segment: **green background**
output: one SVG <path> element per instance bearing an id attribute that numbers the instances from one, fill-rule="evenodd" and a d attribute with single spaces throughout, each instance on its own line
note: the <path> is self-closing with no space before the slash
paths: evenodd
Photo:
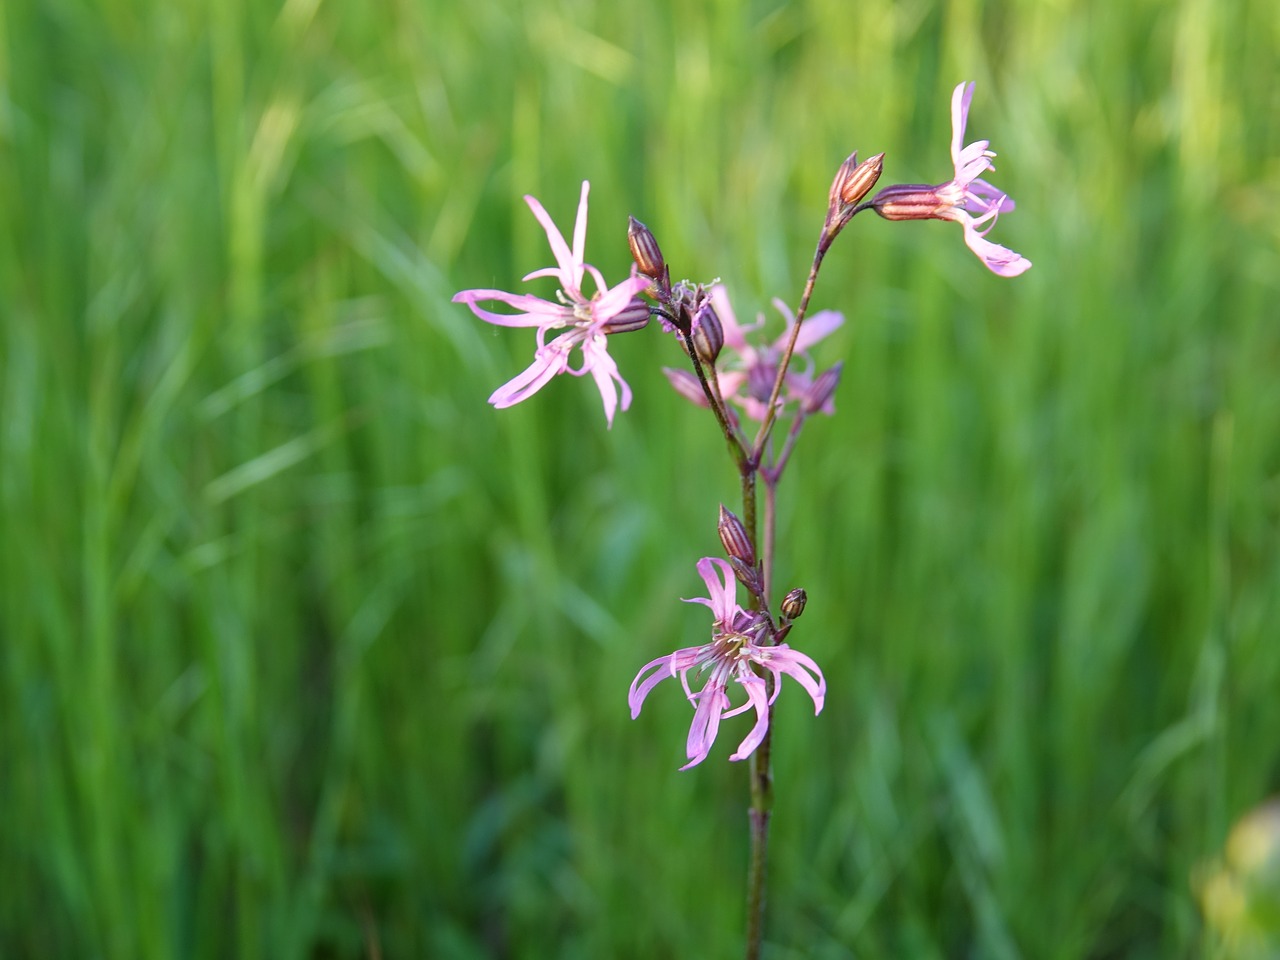
<path id="1" fill-rule="evenodd" d="M 449 298 L 462 287 L 510 288 L 551 258 L 521 195 L 534 193 L 567 231 L 582 179 L 593 183 L 588 258 L 616 280 L 627 270 L 626 215 L 652 226 L 676 275 L 726 281 L 742 319 L 799 293 L 838 162 L 886 150 L 885 183 L 946 180 L 950 89 L 977 80 L 969 138 L 990 138 L 1000 156 L 992 180 L 1019 203 L 991 235 L 1036 263 L 1017 281 L 996 279 L 964 248 L 956 225 L 856 219 L 829 256 L 813 305 L 850 318 L 816 358 L 846 363 L 835 416 L 809 425 L 783 487 L 778 581 L 808 589 L 810 606 L 790 639 L 824 666 L 830 692 L 820 718 L 790 680 L 778 705 L 768 957 L 1174 958 L 1212 954 L 1196 903 L 1196 878 L 1235 818 L 1280 787 L 1280 328 L 1280 8 L 1268 0 L 924 2 L 326 2 L 6 0 L 0 7 L 0 868 L 0 955 L 18 957 L 729 957 L 742 951 L 747 771 L 726 759 L 750 720 L 729 720 L 709 761 L 680 774 L 689 711 L 674 684 L 658 687 L 638 721 L 628 719 L 626 687 L 645 661 L 708 635 L 694 561 L 716 552 L 715 510 L 737 487 L 712 421 L 673 394 L 658 368 L 678 363 L 677 345 L 655 328 L 612 343 L 636 401 L 608 432 L 591 382 L 562 377 L 519 408 L 494 412 L 485 397 L 530 362 L 533 334 L 486 326 Z"/>

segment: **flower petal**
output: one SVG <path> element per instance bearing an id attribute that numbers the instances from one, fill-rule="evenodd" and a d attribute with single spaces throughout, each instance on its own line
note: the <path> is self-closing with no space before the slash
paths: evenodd
<path id="1" fill-rule="evenodd" d="M 633 720 L 639 716 L 644 701 L 651 690 L 663 680 L 676 675 L 673 666 L 675 653 L 655 659 L 644 666 L 637 674 L 631 685 L 628 696 L 628 702 Z M 649 671 L 653 671 L 649 677 L 642 682 L 641 678 Z"/>
<path id="2" fill-rule="evenodd" d="M 962 82 L 953 91 L 951 106 L 952 131 L 951 152 L 954 164 L 959 171 L 963 139 L 971 100 L 976 82 Z"/>
<path id="3" fill-rule="evenodd" d="M 580 289 L 582 276 L 581 269 L 584 262 L 585 241 L 588 217 L 588 205 L 589 181 L 584 180 L 582 186 L 579 205 L 576 217 L 572 253 L 574 262 L 578 269 L 574 286 Z"/>
<path id="4" fill-rule="evenodd" d="M 739 761 L 745 759 L 756 750 L 766 735 L 769 724 L 769 702 L 766 692 L 764 680 L 748 671 L 747 675 L 738 679 L 746 690 L 749 705 L 755 708 L 758 720 L 748 735 L 739 745 L 736 752 L 729 757 L 730 761 Z"/>
<path id="5" fill-rule="evenodd" d="M 718 377 L 721 395 L 726 398 L 735 398 L 739 391 L 746 386 L 748 379 L 747 371 L 737 370 L 720 372 Z"/>
<path id="6" fill-rule="evenodd" d="M 582 261 L 571 252 L 562 235 L 539 201 L 531 195 L 526 195 L 524 199 L 547 235 L 548 241 L 559 266 L 559 276 L 567 294 L 580 289 L 582 273 Z M 581 209 L 586 200 L 588 185 L 584 180 L 579 216 L 582 216 Z M 545 275 L 543 270 L 536 273 Z"/>
<path id="7" fill-rule="evenodd" d="M 628 308 L 636 295 L 644 291 L 650 284 L 649 278 L 633 276 L 611 288 L 601 285 L 601 292 L 597 299 L 592 302 L 593 323 L 603 324 Z"/>
<path id="8" fill-rule="evenodd" d="M 616 363 L 608 353 L 607 337 L 601 333 L 588 338 L 582 345 L 584 360 L 582 369 L 574 373 L 590 372 L 600 393 L 608 425 L 611 429 L 614 414 L 618 405 L 618 389 L 614 387 L 615 380 L 622 393 L 621 404 L 623 411 L 629 407 L 631 400 L 631 392 L 629 386 L 618 372 Z"/>
<path id="9" fill-rule="evenodd" d="M 716 737 L 722 714 L 729 703 L 728 698 L 724 691 L 724 680 L 722 676 L 712 678 L 700 693 L 696 695 L 697 705 L 686 743 L 686 755 L 690 761 L 679 769 L 685 770 L 701 762 L 707 757 Z"/>
<path id="10" fill-rule="evenodd" d="M 555 376 L 565 370 L 568 365 L 568 351 L 559 347 L 561 337 L 536 352 L 534 362 L 524 371 L 493 392 L 488 401 L 498 409 L 503 409 L 523 401 L 538 391 Z"/>
<path id="11" fill-rule="evenodd" d="M 984 263 L 990 270 L 1000 276 L 1008 278 L 1016 277 L 1032 267 L 1032 262 L 1019 254 L 984 238 L 984 231 L 980 230 L 975 222 L 966 218 L 963 222 L 965 243 Z"/>
<path id="12" fill-rule="evenodd" d="M 748 346 L 744 334 L 759 327 L 763 322 L 763 316 L 758 323 L 745 326 L 739 324 L 723 284 L 717 284 L 710 292 L 711 303 L 721 323 L 724 336 L 724 345 L 740 353 L 747 359 L 749 354 L 754 356 L 754 351 Z"/>
<path id="13" fill-rule="evenodd" d="M 777 697 L 782 674 L 787 674 L 801 684 L 811 697 L 815 705 L 815 715 L 821 712 L 825 700 L 826 684 L 821 670 L 811 658 L 804 654 L 792 649 L 784 643 L 773 647 L 763 648 L 760 656 L 755 658 L 763 666 L 774 674 L 776 682 L 772 699 Z"/>
<path id="14" fill-rule="evenodd" d="M 1016 205 L 1009 196 L 982 179 L 974 179 L 967 188 L 965 208 L 974 214 L 984 214 L 994 209 L 997 213 L 1005 213 L 1013 211 Z"/>
<path id="15" fill-rule="evenodd" d="M 709 407 L 709 403 L 699 381 L 695 375 L 687 370 L 663 367 L 662 370 L 674 389 L 683 397 L 701 407 Z"/>
<path id="16" fill-rule="evenodd" d="M 845 318 L 841 312 L 829 310 L 825 310 L 817 313 L 804 320 L 797 338 L 796 351 L 801 352 L 806 351 L 815 344 L 825 338 L 843 325 Z M 785 347 L 785 340 L 781 346 Z"/>
<path id="17" fill-rule="evenodd" d="M 558 327 L 573 318 L 572 310 L 564 305 L 550 302 L 531 295 L 514 294 L 496 290 L 475 289 L 462 291 L 454 295 L 453 302 L 465 303 L 475 315 L 489 322 L 499 325 L 513 327 L 551 326 Z M 499 301 L 526 312 L 521 314 L 498 314 L 477 306 L 475 301 Z"/>
<path id="18" fill-rule="evenodd" d="M 729 562 L 719 558 L 703 558 L 698 561 L 697 568 L 709 591 L 710 598 L 706 603 L 712 610 L 718 623 L 731 627 L 734 616 L 740 609 L 736 601 L 736 589 L 737 581 Z M 717 577 L 713 571 L 713 566 L 719 569 L 721 577 Z"/>

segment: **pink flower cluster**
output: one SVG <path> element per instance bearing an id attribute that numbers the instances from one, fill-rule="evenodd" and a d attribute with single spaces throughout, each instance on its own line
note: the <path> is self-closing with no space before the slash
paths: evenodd
<path id="1" fill-rule="evenodd" d="M 754 345 L 748 342 L 747 335 L 764 326 L 765 319 L 762 313 L 754 324 L 743 326 L 738 321 L 723 286 L 717 284 L 710 292 L 710 301 L 722 328 L 725 351 L 717 362 L 719 386 L 725 399 L 739 406 L 750 419 L 760 422 L 765 418 L 766 408 L 785 348 L 790 338 L 794 315 L 782 300 L 773 301 L 786 323 L 784 331 L 773 341 Z M 845 322 L 842 313 L 828 310 L 816 313 L 805 320 L 797 337 L 796 355 L 784 379 L 784 391 L 780 397 L 780 405 L 797 404 L 807 413 L 821 412 L 827 414 L 834 413 L 833 393 L 840 380 L 841 363 L 816 376 L 808 349 L 838 329 Z M 664 373 L 677 392 L 698 405 L 707 406 L 707 401 L 697 377 L 685 369 L 663 368 Z"/>

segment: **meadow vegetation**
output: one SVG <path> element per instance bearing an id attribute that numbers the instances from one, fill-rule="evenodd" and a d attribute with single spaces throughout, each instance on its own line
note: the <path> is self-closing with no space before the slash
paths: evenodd
<path id="1" fill-rule="evenodd" d="M 636 399 L 607 432 L 592 385 L 562 377 L 520 407 L 494 412 L 484 398 L 529 362 L 532 337 L 483 325 L 449 298 L 462 287 L 508 288 L 550 259 L 523 193 L 569 224 L 582 179 L 592 181 L 588 259 L 616 279 L 628 268 L 627 214 L 650 225 L 677 275 L 726 282 L 741 318 L 799 296 L 835 169 L 849 152 L 887 152 L 885 182 L 940 182 L 950 176 L 948 98 L 956 82 L 977 80 L 969 131 L 998 150 L 996 182 L 1019 203 L 993 236 L 1036 263 L 1017 281 L 996 279 L 964 248 L 956 225 L 856 219 L 831 252 L 813 304 L 849 317 L 816 359 L 846 364 L 835 417 L 810 423 L 783 487 L 778 580 L 810 595 L 792 641 L 822 664 L 830 690 L 819 719 L 801 696 L 779 701 L 769 958 L 1173 958 L 1211 955 L 1193 879 L 1238 816 L 1280 788 L 1280 227 L 1280 8 L 1269 2 L 837 2 L 328 2 L 6 0 L 0 7 L 0 859 L 0 955 L 66 957 L 730 957 L 741 951 L 746 765 L 727 763 L 736 726 L 701 767 L 679 774 L 689 707 L 665 686 L 633 724 L 626 689 L 640 665 L 706 634 L 694 561 L 717 550 L 716 509 L 737 487 L 713 423 L 671 392 L 659 367 L 678 363 L 677 344 L 656 329 L 620 338 L 613 350 Z"/>

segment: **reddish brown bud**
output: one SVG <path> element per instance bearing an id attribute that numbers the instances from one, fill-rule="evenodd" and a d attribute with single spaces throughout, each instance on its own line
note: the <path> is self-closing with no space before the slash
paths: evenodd
<path id="1" fill-rule="evenodd" d="M 710 302 L 704 302 L 693 317 L 691 333 L 692 342 L 700 360 L 709 365 L 713 365 L 720 354 L 724 341 L 723 326 Z"/>
<path id="2" fill-rule="evenodd" d="M 737 516 L 721 504 L 718 525 L 718 532 L 727 555 L 732 559 L 736 559 L 750 567 L 754 564 L 754 552 L 745 526 Z"/>
<path id="3" fill-rule="evenodd" d="M 781 610 L 784 616 L 791 620 L 797 619 L 803 613 L 807 600 L 807 593 L 801 588 L 796 588 L 787 593 L 781 604 Z"/>
<path id="4" fill-rule="evenodd" d="M 839 196 L 843 203 L 850 206 L 857 204 L 867 195 L 881 176 L 885 154 L 883 152 L 855 166 L 843 180 Z M 856 161 L 856 152 L 850 159 Z"/>
<path id="5" fill-rule="evenodd" d="M 935 218 L 944 219 L 940 214 L 954 206 L 939 196 L 937 187 L 927 185 L 906 184 L 890 186 L 879 192 L 872 202 L 872 206 L 881 217 L 890 220 L 914 220 Z"/>
<path id="6" fill-rule="evenodd" d="M 628 233 L 628 242 L 636 264 L 640 273 L 656 280 L 661 280 L 665 277 L 666 267 L 662 252 L 654 235 L 642 222 L 631 216 L 629 220 Z"/>
<path id="7" fill-rule="evenodd" d="M 832 183 L 829 194 L 829 207 L 832 212 L 837 210 L 843 194 L 845 185 L 851 177 L 858 166 L 857 154 L 855 150 L 841 165 Z"/>
<path id="8" fill-rule="evenodd" d="M 830 189 L 828 210 L 824 231 L 824 243 L 830 243 L 843 229 L 858 210 L 858 205 L 879 179 L 883 169 L 884 153 L 880 153 L 864 162 L 858 164 L 856 151 L 846 159 L 839 169 Z"/>

